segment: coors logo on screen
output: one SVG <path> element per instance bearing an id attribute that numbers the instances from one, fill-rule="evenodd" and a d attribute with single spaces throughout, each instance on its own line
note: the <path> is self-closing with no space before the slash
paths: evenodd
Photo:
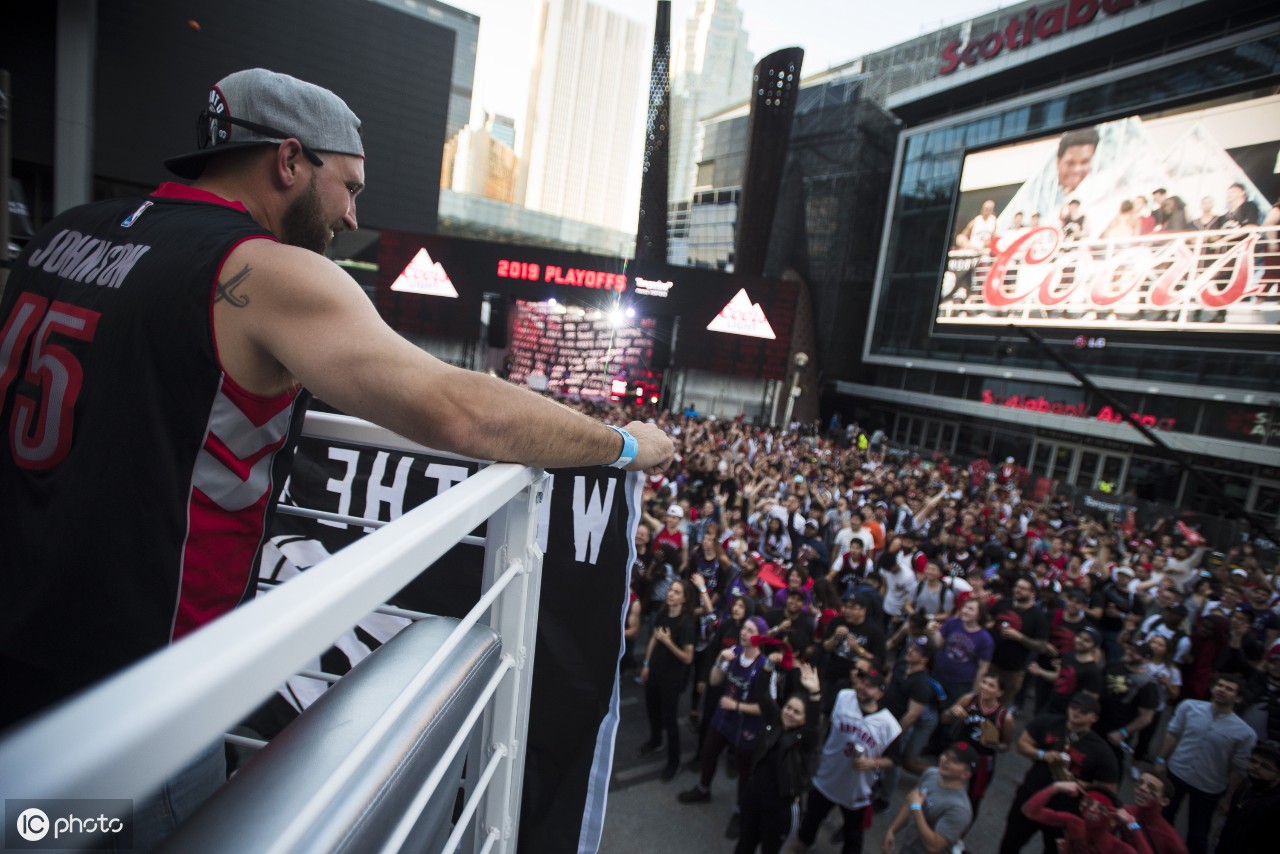
<path id="1" fill-rule="evenodd" d="M 1280 149 L 1280 96 L 1270 95 L 1148 117 L 1134 116 L 965 156 L 951 245 L 941 288 L 937 323 L 951 325 L 1019 325 L 1070 329 L 1149 330 L 1271 333 L 1280 316 L 1280 178 L 1273 169 Z"/>

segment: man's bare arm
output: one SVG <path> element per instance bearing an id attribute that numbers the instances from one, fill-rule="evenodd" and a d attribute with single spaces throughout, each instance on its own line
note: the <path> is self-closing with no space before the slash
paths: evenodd
<path id="1" fill-rule="evenodd" d="M 430 447 L 475 457 L 550 467 L 611 464 L 619 455 L 623 439 L 601 422 L 487 374 L 451 367 L 407 341 L 386 325 L 355 281 L 329 260 L 308 251 L 257 239 L 240 245 L 223 266 L 235 279 L 239 306 L 223 300 L 215 304 L 215 325 L 219 354 L 232 377 L 252 392 L 277 393 L 291 377 L 337 409 L 368 420 Z M 633 421 L 627 428 L 638 442 L 638 456 L 628 468 L 635 470 L 666 464 L 674 454 L 670 438 L 654 425 Z"/>

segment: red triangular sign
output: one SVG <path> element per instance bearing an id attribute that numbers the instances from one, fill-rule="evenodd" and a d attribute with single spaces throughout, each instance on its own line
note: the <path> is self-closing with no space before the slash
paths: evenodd
<path id="1" fill-rule="evenodd" d="M 760 305 L 752 302 L 743 287 L 721 311 L 706 328 L 710 331 L 769 339 L 777 338 Z"/>
<path id="2" fill-rule="evenodd" d="M 421 248 L 391 286 L 394 291 L 453 298 L 458 298 L 459 294 L 441 264 L 433 260 L 425 248 Z"/>

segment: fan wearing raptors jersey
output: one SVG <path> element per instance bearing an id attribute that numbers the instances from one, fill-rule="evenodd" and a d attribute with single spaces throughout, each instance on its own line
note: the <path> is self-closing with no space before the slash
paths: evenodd
<path id="1" fill-rule="evenodd" d="M 200 149 L 165 162 L 171 172 L 195 184 L 164 183 L 146 196 L 97 202 L 62 212 L 32 239 L 14 264 L 0 306 L 0 523 L 0 671 L 4 673 L 0 727 L 21 720 L 197 629 L 253 595 L 255 565 L 276 496 L 285 480 L 309 395 L 425 445 L 465 455 L 548 467 L 610 465 L 637 470 L 666 464 L 673 456 L 672 440 L 653 424 L 614 428 L 488 375 L 450 367 L 401 337 L 382 321 L 358 283 L 323 254 L 335 232 L 357 229 L 356 197 L 365 186 L 361 121 L 335 93 L 289 76 L 253 68 L 231 74 L 213 87 L 198 120 Z M 135 823 L 134 843 L 142 848 L 151 842 Z M 221 744 L 208 758 L 220 764 Z"/>
<path id="2" fill-rule="evenodd" d="M 833 807 L 839 806 L 844 820 L 843 851 L 851 854 L 861 851 L 864 831 L 870 823 L 872 808 L 882 771 L 893 766 L 896 761 L 885 754 L 903 730 L 891 712 L 881 707 L 886 685 L 885 674 L 872 669 L 865 676 L 855 668 L 852 674 L 855 687 L 838 692 L 830 717 L 830 730 L 812 781 L 813 785 L 797 837 L 804 846 L 812 846 L 820 825 Z"/>

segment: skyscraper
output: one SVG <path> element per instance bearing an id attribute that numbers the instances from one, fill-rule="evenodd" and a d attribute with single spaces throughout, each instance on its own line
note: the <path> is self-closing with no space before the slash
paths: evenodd
<path id="1" fill-rule="evenodd" d="M 499 114 L 486 113 L 484 126 L 494 139 L 505 144 L 514 151 L 516 134 L 514 120 L 510 117 Z"/>
<path id="2" fill-rule="evenodd" d="M 478 195 L 498 201 L 512 203 L 515 197 L 515 182 L 518 158 L 510 145 L 503 141 L 494 133 L 495 129 L 511 130 L 510 126 L 499 128 L 491 120 L 480 126 L 472 125 L 463 128 L 445 143 L 442 161 L 441 186 L 459 193 Z"/>
<path id="3" fill-rule="evenodd" d="M 695 183 L 697 126 L 700 118 L 750 97 L 754 59 L 747 46 L 747 34 L 742 25 L 743 15 L 735 0 L 697 0 L 685 27 L 684 38 L 675 40 L 671 94 L 671 123 L 668 198 L 673 203 L 690 200 Z"/>
<path id="4" fill-rule="evenodd" d="M 540 0 L 535 26 L 535 52 L 516 199 L 534 210 L 621 230 L 634 230 L 638 211 L 641 127 L 649 65 L 646 26 L 586 0 Z"/>

